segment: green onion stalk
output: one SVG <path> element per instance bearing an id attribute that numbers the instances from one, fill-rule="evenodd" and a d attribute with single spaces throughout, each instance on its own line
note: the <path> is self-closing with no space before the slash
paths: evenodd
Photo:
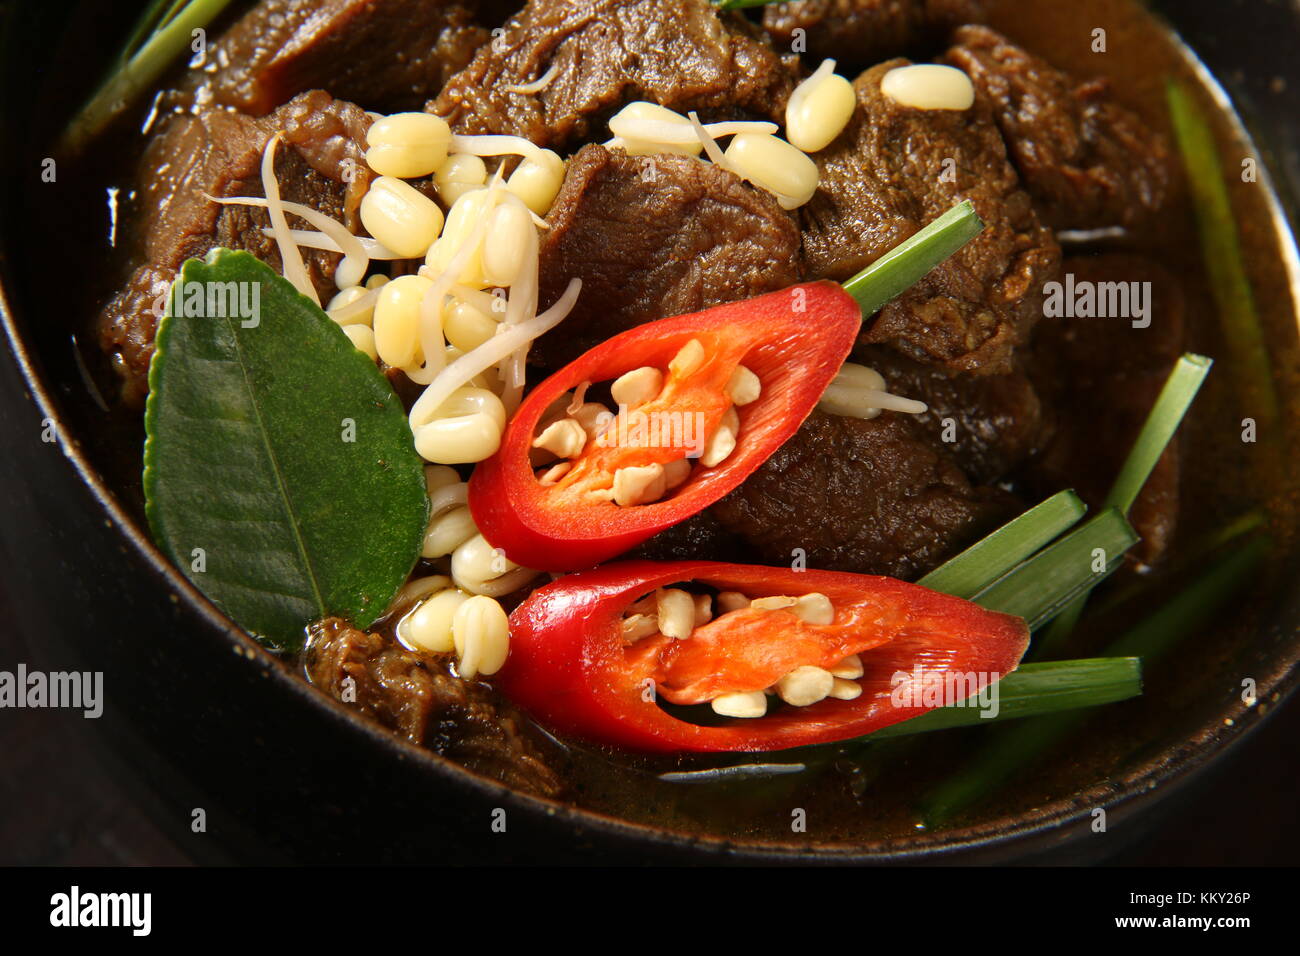
<path id="1" fill-rule="evenodd" d="M 1230 356 L 1230 365 L 1243 405 L 1257 421 L 1265 437 L 1271 437 L 1279 416 L 1279 405 L 1267 345 L 1241 247 L 1239 232 L 1215 136 L 1209 121 L 1192 91 L 1172 79 L 1165 87 L 1171 119 L 1186 172 L 1201 243 L 1203 261 L 1217 313 Z"/>
<path id="2" fill-rule="evenodd" d="M 864 316 L 871 316 L 887 303 L 908 289 L 933 269 L 982 232 L 984 225 L 970 201 L 966 200 L 956 205 L 844 283 L 843 288 L 860 304 Z"/>
<path id="3" fill-rule="evenodd" d="M 1104 502 L 1104 506 L 1128 514 L 1155 466 L 1169 444 L 1199 391 L 1214 362 L 1205 357 L 1189 353 L 1177 360 Z M 1031 656 L 1036 659 L 1049 658 L 1060 651 L 1077 623 L 1087 599 L 1087 589 L 1061 613 L 1031 651 Z"/>
<path id="4" fill-rule="evenodd" d="M 923 822 L 930 827 L 942 825 L 997 791 L 1014 776 L 1081 726 L 1088 712 L 1074 711 L 1050 715 L 1004 728 L 985 741 L 967 765 L 932 791 L 920 807 Z M 1146 667 L 1173 648 L 1178 641 L 1221 610 L 1249 584 L 1272 544 L 1266 536 L 1260 536 L 1234 551 L 1198 579 L 1189 583 L 1179 595 L 1106 648 L 1106 655 L 1118 658 L 1141 658 Z"/>
<path id="5" fill-rule="evenodd" d="M 194 31 L 209 26 L 229 4 L 231 0 L 159 0 L 149 7 L 136 25 L 130 39 L 107 76 L 64 133 L 60 147 L 69 152 L 77 152 L 134 104 L 193 42 Z"/>

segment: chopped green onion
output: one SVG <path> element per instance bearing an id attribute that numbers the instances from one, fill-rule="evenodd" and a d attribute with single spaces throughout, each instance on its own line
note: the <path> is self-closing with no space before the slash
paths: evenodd
<path id="1" fill-rule="evenodd" d="M 1213 363 L 1212 359 L 1190 353 L 1181 356 L 1168 377 L 1108 495 L 1104 507 L 1116 507 L 1127 514 L 1182 421 L 1201 387 Z"/>
<path id="2" fill-rule="evenodd" d="M 142 13 L 118 56 L 118 65 L 124 63 L 134 55 L 150 36 L 170 22 L 189 0 L 154 0 Z"/>
<path id="3" fill-rule="evenodd" d="M 1263 427 L 1273 424 L 1278 416 L 1278 400 L 1264 336 L 1240 244 L 1239 233 L 1213 129 L 1192 92 L 1173 80 L 1165 87 L 1172 121 L 1186 171 L 1199 231 L 1203 261 L 1227 345 L 1231 351 L 1233 372 L 1244 404 Z"/>
<path id="4" fill-rule="evenodd" d="M 222 11 L 231 0 L 189 0 L 181 10 L 172 5 L 160 18 L 161 3 L 151 8 L 138 26 L 125 55 L 65 132 L 62 147 L 75 152 L 134 103 L 144 91 L 154 83 L 191 42 L 193 30 L 208 26 Z M 153 21 L 153 28 L 140 29 L 148 21 Z M 137 50 L 131 47 L 142 42 Z M 141 35 L 148 32 L 147 40 Z"/>
<path id="5" fill-rule="evenodd" d="M 1107 704 L 1138 696 L 1141 692 L 1140 662 L 1129 658 L 1101 658 L 1103 659 L 1024 664 L 999 683 L 999 710 L 996 717 L 980 718 L 978 709 L 946 707 L 884 729 L 854 742 L 855 749 L 848 754 L 854 762 L 860 784 L 866 786 L 878 779 L 890 767 L 897 766 L 928 732 L 967 726 L 1002 723 L 1009 720 Z"/>
<path id="6" fill-rule="evenodd" d="M 887 727 L 861 739 L 866 742 L 958 727 L 992 724 L 1019 718 L 1122 701 L 1141 695 L 1141 661 L 1128 655 L 1104 658 L 1027 664 L 997 681 L 998 709 L 995 716 L 985 718 L 973 698 L 968 706 L 945 706 L 904 722 Z"/>
<path id="7" fill-rule="evenodd" d="M 1058 714 L 1006 728 L 989 739 L 965 768 L 935 789 L 923 804 L 922 814 L 927 826 L 940 825 L 1000 788 L 1011 776 L 1077 728 L 1086 716 L 1084 712 Z M 1178 596 L 1108 647 L 1105 653 L 1118 656 L 1141 656 L 1147 664 L 1170 649 L 1175 643 L 1226 605 L 1249 581 L 1271 544 L 1266 538 L 1260 538 L 1232 554 L 1186 588 Z"/>
<path id="8" fill-rule="evenodd" d="M 1105 506 L 1118 509 L 1127 515 L 1158 461 L 1176 432 L 1202 385 L 1213 363 L 1211 359 L 1190 353 L 1180 357 L 1167 379 L 1119 473 L 1107 496 Z M 1088 598 L 1086 590 L 1073 604 L 1063 610 L 1052 626 L 1039 640 L 1033 650 L 1033 657 L 1043 657 L 1059 652 L 1077 623 Z"/>
<path id="9" fill-rule="evenodd" d="M 859 302 L 864 316 L 871 316 L 891 300 L 905 291 L 985 229 L 984 224 L 975 211 L 971 202 L 967 200 L 955 206 L 844 283 L 844 289 Z"/>
<path id="10" fill-rule="evenodd" d="M 937 591 L 968 599 L 984 589 L 1077 523 L 1086 511 L 1086 506 L 1074 492 L 1067 490 L 1054 495 L 979 541 L 916 582 Z"/>
<path id="11" fill-rule="evenodd" d="M 777 2 L 781 2 L 781 0 L 712 0 L 720 10 L 732 10 L 743 9 L 762 6 Z"/>
<path id="12" fill-rule="evenodd" d="M 1119 567 L 1124 553 L 1139 539 L 1122 514 L 1113 508 L 1100 514 L 973 596 L 974 601 L 984 607 L 1024 618 L 1032 630 L 1038 628 L 1078 596 L 1085 593 Z"/>

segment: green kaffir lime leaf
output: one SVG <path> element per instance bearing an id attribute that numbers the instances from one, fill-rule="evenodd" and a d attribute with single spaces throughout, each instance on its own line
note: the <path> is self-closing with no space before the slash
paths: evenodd
<path id="1" fill-rule="evenodd" d="M 187 260 L 173 286 L 158 332 L 147 407 L 144 482 L 147 516 L 157 543 L 201 591 L 250 634 L 281 650 L 300 647 L 307 623 L 336 614 L 364 629 L 381 614 L 418 559 L 429 508 L 422 467 L 403 408 L 383 375 L 324 312 L 275 272 L 246 252 L 216 249 L 203 261 Z"/>

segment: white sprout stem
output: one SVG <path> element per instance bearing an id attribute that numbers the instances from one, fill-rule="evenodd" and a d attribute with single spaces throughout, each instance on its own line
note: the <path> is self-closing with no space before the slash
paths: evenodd
<path id="1" fill-rule="evenodd" d="M 302 218 L 320 229 L 323 237 L 333 241 L 338 251 L 344 253 L 344 261 L 337 266 L 335 277 L 336 285 L 341 288 L 359 284 L 369 269 L 370 255 L 368 248 L 359 237 L 355 236 L 341 223 L 305 205 L 283 201 L 279 204 L 286 211 Z M 289 230 L 289 234 L 295 245 L 299 244 L 298 235 L 314 235 L 296 230 Z M 242 200 L 255 200 L 241 203 L 247 205 L 259 205 L 253 197 L 235 197 L 235 202 Z M 390 258 L 397 257 L 390 253 Z"/>
<path id="2" fill-rule="evenodd" d="M 796 86 L 789 99 L 786 110 L 787 117 L 796 112 L 816 85 L 834 71 L 837 62 L 833 59 L 825 59 L 809 77 Z"/>
<path id="3" fill-rule="evenodd" d="M 536 156 L 542 152 L 542 148 L 523 137 L 506 135 L 473 135 L 451 134 L 450 152 L 464 153 L 481 156 L 518 155 L 528 157 Z"/>
<path id="4" fill-rule="evenodd" d="M 527 316 L 535 316 L 537 307 L 539 258 L 537 233 L 531 230 L 527 238 L 527 246 L 518 274 L 512 277 L 504 322 L 508 326 L 518 325 Z M 508 415 L 513 413 L 521 403 L 525 383 L 527 354 L 531 343 L 526 342 L 503 362 L 500 370 L 503 383 L 502 400 Z M 516 197 L 511 196 L 512 201 L 522 202 Z"/>
<path id="5" fill-rule="evenodd" d="M 590 381 L 583 381 L 573 391 L 571 400 L 565 409 L 566 413 L 571 416 L 576 414 L 582 407 L 585 402 L 586 391 L 593 385 Z"/>
<path id="6" fill-rule="evenodd" d="M 774 123 L 763 121 L 729 121 L 704 124 L 704 128 L 710 136 L 717 138 L 744 133 L 756 133 L 774 135 L 779 131 L 779 126 Z"/>
<path id="7" fill-rule="evenodd" d="M 928 409 L 926 403 L 898 396 L 888 392 L 876 390 L 865 390 L 856 396 L 873 408 L 888 410 L 911 414 L 924 414 Z"/>
<path id="8" fill-rule="evenodd" d="M 610 131 L 616 134 L 615 139 L 606 144 L 622 145 L 624 141 L 631 140 L 672 145 L 688 145 L 696 141 L 697 134 L 690 124 L 677 120 L 654 119 L 630 117 L 616 117 L 610 121 Z M 710 136 L 715 138 L 749 132 L 756 133 L 775 134 L 779 128 L 776 124 L 764 121 L 731 121 L 701 125 Z"/>
<path id="9" fill-rule="evenodd" d="M 281 256 L 284 276 L 305 296 L 319 306 L 320 302 L 315 289 L 310 280 L 299 249 L 292 239 L 281 200 L 279 188 L 274 169 L 274 156 L 282 133 L 276 132 L 269 140 L 263 154 L 261 169 L 261 175 L 268 213 L 275 233 L 276 242 Z"/>
<path id="10" fill-rule="evenodd" d="M 502 178 L 499 171 L 488 188 L 483 214 L 470 234 L 458 249 L 445 269 L 431 279 L 433 283 L 422 299 L 420 309 L 420 339 L 425 361 L 423 367 L 403 370 L 415 384 L 430 385 L 446 368 L 445 339 L 443 328 L 443 316 L 447 294 L 464 269 L 474 251 L 481 246 L 491 214 L 502 191 Z M 427 267 L 421 267 L 422 275 Z"/>
<path id="11" fill-rule="evenodd" d="M 343 249 L 338 242 L 325 232 L 321 231 L 291 229 L 290 234 L 299 246 L 331 252 L 344 253 Z M 367 257 L 372 260 L 394 260 L 408 258 L 389 249 L 376 240 L 368 237 L 356 236 L 349 232 L 352 237 L 359 242 Z M 286 202 L 284 205 L 287 212 L 302 216 L 301 212 L 296 211 L 293 207 L 299 204 Z M 274 230 L 265 226 L 261 232 L 268 237 L 274 237 Z M 259 203 L 245 203 L 249 205 L 262 205 Z M 214 197 L 213 201 L 224 202 Z"/>
<path id="12" fill-rule="evenodd" d="M 419 335 L 424 361 L 422 366 L 404 369 L 406 376 L 417 384 L 428 384 L 446 367 L 446 341 L 443 326 L 446 303 L 446 293 L 436 281 L 426 293 L 420 302 L 419 323 Z"/>
<path id="13" fill-rule="evenodd" d="M 886 410 L 909 414 L 924 414 L 929 407 L 922 402 L 906 398 L 881 390 L 831 385 L 822 396 L 821 403 L 827 412 L 844 417 L 873 418 L 882 410 Z"/>
<path id="14" fill-rule="evenodd" d="M 479 310 L 490 316 L 497 314 L 499 297 L 489 292 L 460 284 L 455 282 L 450 288 L 450 295 L 457 299 L 467 302 Z"/>
<path id="15" fill-rule="evenodd" d="M 696 112 L 692 110 L 688 115 L 689 120 L 708 157 L 717 165 L 725 169 L 729 168 L 723 153 L 707 130 L 700 121 Z"/>
<path id="16" fill-rule="evenodd" d="M 538 93 L 546 89 L 558 73 L 559 69 L 559 62 L 553 62 L 548 70 L 532 82 L 521 85 L 504 87 L 505 92 L 526 95 Z"/>
<path id="17" fill-rule="evenodd" d="M 353 301 L 332 310 L 327 310 L 327 315 L 338 324 L 348 324 L 350 320 L 363 314 L 367 311 L 374 308 L 380 293 L 380 289 L 372 289 L 366 291 Z"/>
<path id="18" fill-rule="evenodd" d="M 502 324 L 494 337 L 456 360 L 440 373 L 415 402 L 409 414 L 409 420 L 413 431 L 433 421 L 439 408 L 460 388 L 526 343 L 533 341 L 559 324 L 571 311 L 581 291 L 582 281 L 575 277 L 570 282 L 564 294 L 551 308 L 531 319 L 512 326 Z"/>
<path id="19" fill-rule="evenodd" d="M 284 211 L 304 219 L 322 231 L 318 232 L 289 229 L 288 233 L 297 244 L 330 251 L 340 252 L 350 259 L 363 260 L 368 264 L 370 258 L 402 258 L 373 239 L 364 239 L 351 233 L 342 223 L 306 205 L 282 200 L 279 204 Z M 211 201 L 226 205 L 243 205 L 269 209 L 269 201 L 258 197 L 208 197 Z M 274 234 L 274 229 L 263 228 L 263 234 Z M 382 255 L 374 255 L 371 251 L 372 247 Z"/>

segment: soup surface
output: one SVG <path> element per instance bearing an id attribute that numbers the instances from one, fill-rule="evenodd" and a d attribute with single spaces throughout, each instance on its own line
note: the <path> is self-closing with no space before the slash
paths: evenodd
<path id="1" fill-rule="evenodd" d="M 1144 537 L 1135 561 L 1099 591 L 1096 606 L 1071 639 L 1070 657 L 1091 657 L 1126 630 L 1138 614 L 1135 609 L 1171 597 L 1200 545 L 1244 516 L 1262 515 L 1280 554 L 1294 544 L 1295 478 L 1284 470 L 1284 442 L 1242 440 L 1244 419 L 1260 419 L 1258 383 L 1234 359 L 1208 273 L 1191 191 L 1177 152 L 1166 88 L 1182 85 L 1210 118 L 1279 395 L 1294 395 L 1298 368 L 1290 257 L 1265 176 L 1252 181 L 1232 174 L 1255 154 L 1235 118 L 1206 83 L 1190 54 L 1164 26 L 1132 0 L 1090 0 L 1069 5 L 986 0 L 980 22 L 1076 78 L 1103 77 L 1144 136 L 1154 131 L 1169 155 L 1127 169 L 1122 201 L 1062 213 L 1047 175 L 1014 229 L 1040 263 L 1021 266 L 1041 293 L 1044 280 L 1066 274 L 1081 282 L 1149 282 L 1152 334 L 1081 343 L 1068 323 L 1043 321 L 1005 349 L 967 329 L 960 345 L 918 331 L 888 308 L 852 359 L 876 368 L 892 391 L 933 408 L 916 418 L 887 410 L 876 424 L 815 412 L 787 447 L 705 514 L 651 539 L 635 555 L 656 558 L 788 562 L 789 545 L 818 539 L 819 521 L 860 530 L 835 546 L 811 547 L 814 566 L 915 579 L 1027 505 L 1065 487 L 1075 487 L 1097 505 L 1177 353 L 1194 350 L 1218 362 L 1181 433 L 1178 451 L 1160 466 L 1133 517 Z M 509 784 L 636 823 L 761 843 L 880 845 L 924 830 L 917 807 L 991 731 L 974 727 L 874 743 L 746 756 L 649 756 L 557 736 L 516 712 L 490 679 L 462 682 L 446 656 L 413 650 L 389 614 L 368 634 L 335 623 L 320 625 L 301 657 L 284 660 L 335 696 L 346 673 L 370 673 L 373 715 L 408 736 Z M 662 155 L 652 167 L 690 198 L 683 204 L 645 186 L 644 161 L 606 143 L 618 101 L 576 106 L 539 119 L 508 98 L 480 104 L 474 97 L 511 78 L 477 74 L 471 58 L 487 28 L 468 20 L 456 26 L 464 52 L 449 51 L 441 114 L 478 109 L 452 128 L 467 135 L 499 132 L 508 127 L 569 160 L 564 184 L 542 237 L 541 307 L 558 299 L 573 274 L 584 274 L 585 295 L 563 327 L 536 343 L 528 385 L 631 325 L 820 278 L 844 280 L 895 243 L 898 235 L 865 252 L 832 220 L 831 166 L 822 168 L 821 193 L 791 213 L 785 198 L 696 160 Z M 158 127 L 139 133 L 135 113 L 99 141 L 68 178 L 79 200 L 45 206 L 38 190 L 28 272 L 32 291 L 57 283 L 61 249 L 103 266 L 64 296 L 66 323 L 51 323 L 45 337 L 74 334 L 92 401 L 73 403 L 81 435 L 124 499 L 143 516 L 141 403 L 153 329 L 146 334 L 129 317 L 131 295 L 165 290 L 171 274 L 161 269 L 140 284 L 140 245 L 151 205 L 175 198 L 167 176 L 141 182 L 138 161 Z M 1149 771 L 1152 756 L 1171 742 L 1207 732 L 1197 723 L 1199 685 L 1189 675 L 1211 669 L 1235 675 L 1235 635 L 1258 627 L 1258 604 L 1245 595 L 1225 618 L 1180 641 L 1177 651 L 1146 671 L 1143 697 L 1095 710 L 1066 743 L 1020 769 L 993 797 L 950 822 L 938 842 L 1077 796 L 1079 779 L 1101 787 Z M 707 121 L 776 119 L 795 79 L 773 67 L 787 51 L 789 23 L 755 14 L 734 23 L 766 71 L 739 71 L 723 107 L 705 97 L 685 104 Z M 991 440 L 961 449 L 921 481 L 948 496 L 928 510 L 890 485 L 933 446 L 945 403 L 959 417 L 994 423 Z M 869 519 L 816 484 L 815 466 L 803 471 L 796 450 L 889 471 L 861 488 L 880 498 Z M 310 149 L 291 154 L 285 196 L 347 221 L 355 212 L 352 194 L 313 171 Z M 837 70 L 850 79 L 883 59 L 937 59 L 949 46 L 946 24 Z M 236 105 L 262 114 L 287 99 L 246 83 L 206 92 L 204 79 L 173 73 L 163 86 L 197 95 L 244 97 Z M 217 227 L 218 244 L 254 241 L 254 253 L 281 267 L 260 210 Z M 421 108 L 400 98 L 371 103 L 375 78 L 342 71 L 331 94 L 386 113 Z M 802 763 L 799 771 L 713 780 L 680 774 L 747 763 Z M 383 695 L 410 694 L 438 701 L 434 718 L 466 726 L 431 730 L 428 713 L 411 718 Z M 722 247 L 728 252 L 704 291 L 674 270 Z M 326 97 L 309 107 L 343 133 L 365 113 Z M 339 256 L 307 253 L 310 279 L 329 289 Z M 1032 157 L 1014 154 L 1014 135 L 991 124 L 981 132 L 1000 144 L 1005 133 L 1021 178 L 1031 181 Z M 976 51 L 954 61 L 975 77 L 982 34 L 957 34 L 962 49 Z M 966 192 L 978 192 L 1005 170 L 1024 196 L 1007 160 L 999 155 Z M 1041 298 L 998 315 L 1008 326 L 1040 319 Z M 807 487 L 790 517 L 773 516 L 785 488 Z M 673 83 L 657 86 L 651 68 L 636 99 L 668 99 Z M 408 404 L 418 391 L 396 366 L 385 369 Z M 907 309 L 923 310 L 941 295 L 910 290 Z M 84 213 L 111 201 L 113 229 Z M 261 195 L 255 176 L 224 196 Z M 818 65 L 816 28 L 802 78 Z M 921 542 L 898 543 L 918 523 L 926 529 Z M 516 605 L 539 581 L 500 597 Z M 793 811 L 806 811 L 807 828 L 791 830 Z M 416 577 L 448 569 L 431 558 Z M 1117 602 L 1134 587 L 1145 597 L 1127 605 Z M 693 204 L 719 204 L 704 222 Z M 1278 429 L 1294 425 L 1284 401 Z"/>

